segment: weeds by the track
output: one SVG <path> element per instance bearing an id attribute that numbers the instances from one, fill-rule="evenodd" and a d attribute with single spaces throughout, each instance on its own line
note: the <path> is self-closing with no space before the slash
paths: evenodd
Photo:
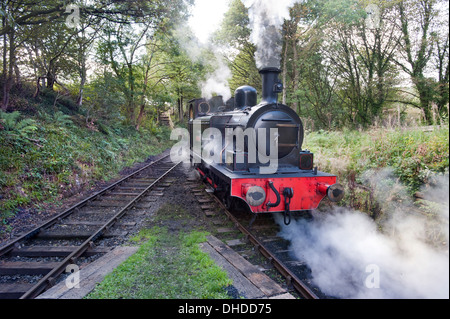
<path id="1" fill-rule="evenodd" d="M 195 231 L 190 233 L 184 232 L 175 235 L 166 229 L 157 226 L 150 229 L 144 229 L 131 241 L 135 244 L 141 244 L 139 251 L 108 276 L 87 298 L 92 299 L 229 299 L 224 288 L 231 284 L 225 272 L 213 262 L 207 254 L 201 251 L 198 244 L 206 241 L 206 233 Z"/>

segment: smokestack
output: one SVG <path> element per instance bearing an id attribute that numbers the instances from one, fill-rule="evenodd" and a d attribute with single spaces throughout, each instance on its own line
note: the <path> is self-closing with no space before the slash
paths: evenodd
<path id="1" fill-rule="evenodd" d="M 271 104 L 278 104 L 278 94 L 283 92 L 283 85 L 278 78 L 278 75 L 282 72 L 279 68 L 264 68 L 259 71 L 262 77 L 263 86 L 262 89 L 262 103 Z"/>

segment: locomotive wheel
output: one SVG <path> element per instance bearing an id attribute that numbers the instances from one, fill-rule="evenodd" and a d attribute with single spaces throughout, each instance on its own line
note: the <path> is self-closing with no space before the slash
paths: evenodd
<path id="1" fill-rule="evenodd" d="M 234 203 L 234 199 L 230 196 L 230 192 L 231 193 L 229 188 L 228 185 L 224 194 L 223 201 L 223 202 L 227 210 L 232 210 L 234 206 L 233 203 Z"/>
<path id="2" fill-rule="evenodd" d="M 232 198 L 230 196 L 226 195 L 223 200 L 223 202 L 227 210 L 231 210 L 232 206 L 232 202 L 233 202 Z"/>

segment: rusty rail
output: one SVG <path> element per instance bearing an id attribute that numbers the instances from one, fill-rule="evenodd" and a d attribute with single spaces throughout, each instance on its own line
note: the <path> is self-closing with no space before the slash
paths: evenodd
<path id="1" fill-rule="evenodd" d="M 101 237 L 123 217 L 127 212 L 131 208 L 157 184 L 179 165 L 179 163 L 171 165 L 170 169 L 166 168 L 164 173 L 147 187 L 138 195 L 128 202 L 121 210 L 94 232 L 83 244 L 79 246 L 66 258 L 56 267 L 48 273 L 36 284 L 23 295 L 19 299 L 33 299 L 53 285 L 57 277 L 63 273 L 68 265 L 76 263 L 77 259 L 81 257 L 89 249 L 95 246 L 95 241 Z M 118 181 L 77 204 L 58 215 L 47 222 L 4 246 L 0 248 L 0 257 L 7 254 L 27 241 L 36 237 L 43 231 L 57 224 L 93 201 L 97 200 L 103 195 L 119 186 L 123 183 L 129 181 L 144 171 L 162 162 L 170 156 L 166 156 L 156 161 L 151 163 Z"/>
<path id="2" fill-rule="evenodd" d="M 227 210 L 224 204 L 216 197 L 212 196 L 217 203 L 222 207 L 228 217 L 234 224 L 246 237 L 249 242 L 252 243 L 259 252 L 272 263 L 272 264 L 280 273 L 287 281 L 288 285 L 292 285 L 298 293 L 306 299 L 319 299 L 319 297 L 308 287 L 290 270 L 269 250 L 244 226 L 233 216 L 231 212 Z"/>

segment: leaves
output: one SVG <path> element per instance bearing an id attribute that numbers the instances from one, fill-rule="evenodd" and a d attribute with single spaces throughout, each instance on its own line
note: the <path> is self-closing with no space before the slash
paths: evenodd
<path id="1" fill-rule="evenodd" d="M 28 118 L 22 119 L 21 113 L 17 111 L 12 113 L 7 113 L 0 111 L 0 122 L 4 130 L 8 136 L 13 137 L 15 136 L 18 137 L 28 138 L 35 132 L 38 130 L 37 124 L 35 120 Z"/>

